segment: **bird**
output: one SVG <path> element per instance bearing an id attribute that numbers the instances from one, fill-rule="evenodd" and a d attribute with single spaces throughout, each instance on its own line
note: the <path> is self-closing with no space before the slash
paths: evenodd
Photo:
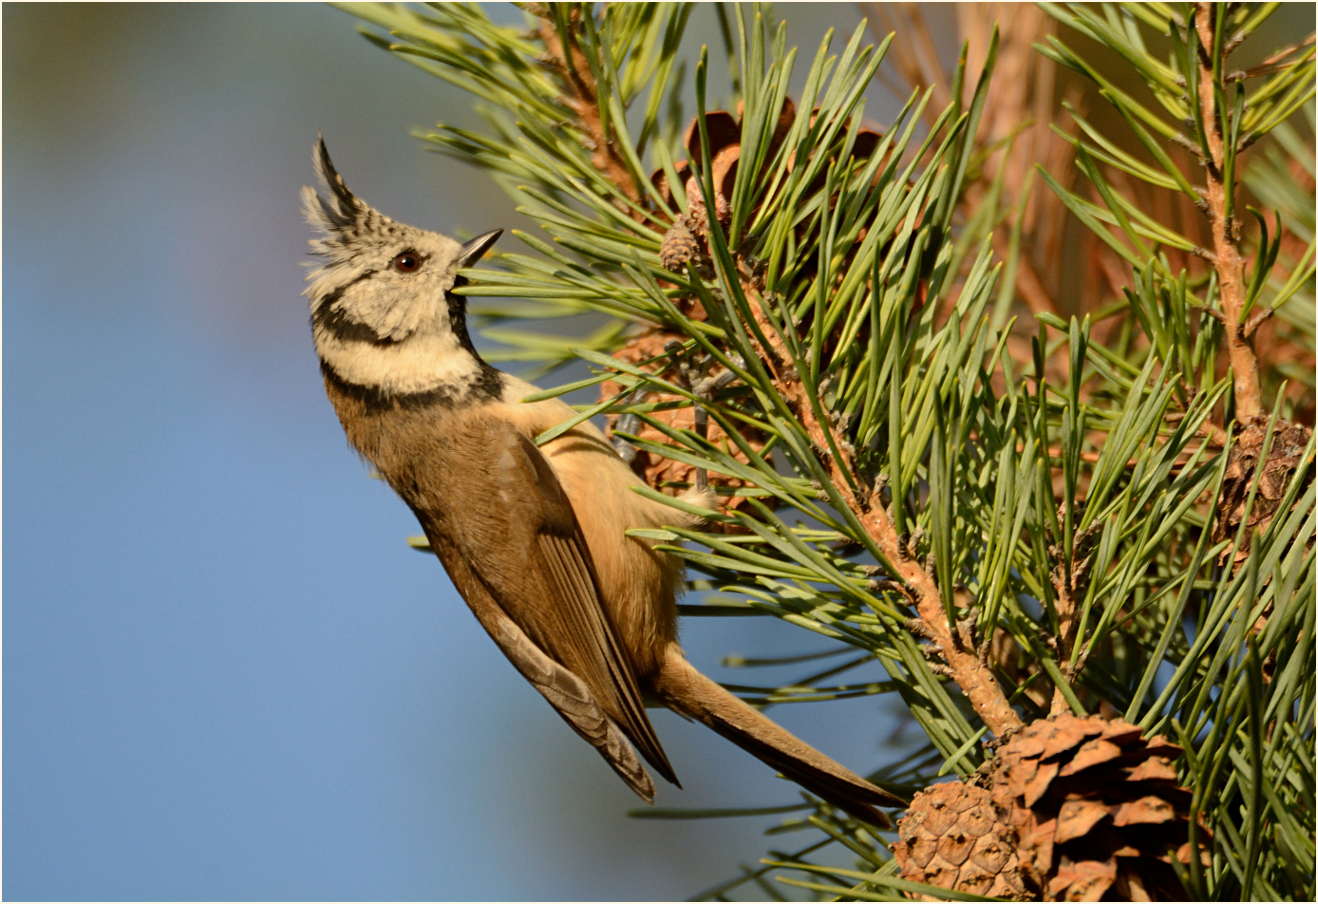
<path id="1" fill-rule="evenodd" d="M 460 270 L 477 264 L 503 232 L 495 229 L 465 242 L 394 221 L 355 196 L 335 169 L 322 136 L 313 149 L 313 163 L 325 194 L 304 185 L 301 196 L 306 221 L 319 235 L 309 243 L 318 261 L 307 275 L 311 326 L 324 386 L 350 444 L 411 509 L 452 582 L 488 635 L 517 670 L 643 801 L 653 804 L 656 790 L 644 763 L 680 789 L 680 783 L 645 710 L 648 699 L 709 727 L 815 795 L 868 824 L 891 827 L 880 807 L 906 807 L 902 798 L 860 777 L 799 739 L 690 665 L 678 644 L 676 600 L 683 586 L 682 562 L 627 530 L 699 526 L 701 519 L 632 491 L 642 483 L 598 428 L 585 421 L 538 447 L 533 438 L 576 415 L 559 399 L 523 402 L 537 387 L 492 367 L 478 354 L 468 331 Z M 683 499 L 708 511 L 716 505 L 713 489 L 703 485 L 686 491 Z"/>

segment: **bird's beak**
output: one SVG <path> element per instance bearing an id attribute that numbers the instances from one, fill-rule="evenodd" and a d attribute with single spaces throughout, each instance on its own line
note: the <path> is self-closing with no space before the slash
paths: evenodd
<path id="1" fill-rule="evenodd" d="M 458 268 L 464 268 L 472 266 L 482 258 L 502 234 L 503 229 L 497 229 L 479 236 L 462 245 L 458 261 Z"/>

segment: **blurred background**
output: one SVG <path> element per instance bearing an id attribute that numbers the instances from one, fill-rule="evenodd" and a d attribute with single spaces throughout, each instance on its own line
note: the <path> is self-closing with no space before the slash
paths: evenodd
<path id="1" fill-rule="evenodd" d="M 325 398 L 309 334 L 302 281 L 308 233 L 296 206 L 318 130 L 354 191 L 398 220 L 444 231 L 524 226 L 489 179 L 426 151 L 408 130 L 440 122 L 481 127 L 463 95 L 367 45 L 348 16 L 322 5 L 4 5 L 3 16 L 5 558 L 3 632 L 4 897 L 11 899 L 668 899 L 692 896 L 777 847 L 804 843 L 761 837 L 778 818 L 671 822 L 628 818 L 639 802 L 518 676 L 480 629 L 436 562 L 407 548 L 414 518 L 355 458 Z M 662 788 L 660 806 L 750 806 L 799 802 L 795 789 L 728 743 L 663 711 L 655 724 L 686 789 Z M 775 718 L 862 773 L 898 758 L 907 741 L 895 710 L 874 698 L 773 710 Z M 721 680 L 750 680 L 717 664 L 725 654 L 785 655 L 826 648 L 826 641 L 768 619 L 692 619 L 682 629 L 691 660 Z M 792 41 L 812 50 L 830 25 L 846 36 L 862 18 L 856 5 L 778 5 Z M 694 16 L 688 42 L 720 40 L 707 8 Z M 897 106 L 877 84 L 868 111 L 882 122 Z"/>
<path id="2" fill-rule="evenodd" d="M 667 899 L 691 897 L 775 849 L 803 848 L 809 837 L 763 837 L 782 817 L 677 822 L 629 818 L 639 801 L 516 673 L 481 630 L 434 559 L 408 549 L 415 519 L 350 451 L 322 388 L 301 293 L 309 232 L 298 213 L 297 188 L 312 179 L 309 152 L 320 130 L 352 190 L 397 220 L 442 231 L 530 228 L 487 177 L 425 150 L 409 131 L 442 123 L 482 129 L 464 94 L 368 45 L 349 16 L 321 4 L 79 5 L 3 5 L 3 412 L 5 421 L 3 627 L 3 896 L 10 899 Z M 1085 314 L 1119 299 L 1130 274 L 1030 176 L 1034 163 L 1074 186 L 1069 144 L 1050 131 L 1065 100 L 1108 135 L 1125 135 L 1116 113 L 1030 48 L 1053 27 L 1032 4 L 863 4 L 877 32 L 899 34 L 867 99 L 866 118 L 887 124 L 913 85 L 934 88 L 929 120 L 945 105 L 959 39 L 969 40 L 969 71 L 978 73 L 995 23 L 1003 36 L 963 215 L 998 204 L 993 241 L 1000 258 L 1021 235 L 1011 303 L 1030 333 L 1034 313 Z M 705 729 L 654 710 L 655 725 L 686 790 L 660 789 L 660 807 L 747 807 L 799 802 L 795 787 Z M 860 773 L 897 761 L 922 739 L 894 702 L 877 697 L 773 709 L 774 718 Z M 692 662 L 718 680 L 771 685 L 800 675 L 721 668 L 723 655 L 784 656 L 828 649 L 828 641 L 769 618 L 687 619 L 682 638 Z M 807 60 L 831 26 L 845 39 L 863 19 L 860 4 L 774 4 Z M 1313 422 L 1313 353 L 1266 324 L 1256 340 L 1292 383 L 1296 418 Z M 1238 56 L 1243 66 L 1313 29 L 1314 4 L 1285 4 Z M 712 8 L 699 6 L 687 31 L 687 52 L 722 43 Z M 726 72 L 712 66 L 711 94 L 727 97 Z M 1312 230 L 1312 204 L 1287 216 Z M 569 382 L 585 373 L 566 369 L 540 382 Z M 1167 197 L 1140 200 L 1170 218 Z M 507 22 L 521 14 L 506 4 L 489 12 Z M 1029 359 L 1029 340 L 1018 336 L 1012 354 Z M 1307 174 L 1278 172 L 1307 192 Z"/>

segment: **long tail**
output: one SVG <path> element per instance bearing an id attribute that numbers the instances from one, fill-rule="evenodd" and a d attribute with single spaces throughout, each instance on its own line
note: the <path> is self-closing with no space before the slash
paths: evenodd
<path id="1" fill-rule="evenodd" d="M 669 647 L 652 685 L 654 693 L 671 709 L 701 722 L 819 797 L 859 819 L 886 829 L 892 825 L 888 817 L 874 807 L 905 807 L 906 803 L 891 793 L 870 783 L 803 742 L 698 671 L 687 661 L 674 643 Z"/>

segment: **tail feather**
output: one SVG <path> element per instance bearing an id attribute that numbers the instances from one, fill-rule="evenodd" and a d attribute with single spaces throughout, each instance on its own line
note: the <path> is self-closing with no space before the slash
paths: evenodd
<path id="1" fill-rule="evenodd" d="M 906 807 L 906 802 L 889 792 L 863 779 L 802 741 L 696 670 L 673 644 L 669 649 L 652 685 L 655 692 L 669 708 L 701 722 L 819 797 L 859 819 L 882 828 L 892 827 L 889 818 L 875 807 Z"/>

